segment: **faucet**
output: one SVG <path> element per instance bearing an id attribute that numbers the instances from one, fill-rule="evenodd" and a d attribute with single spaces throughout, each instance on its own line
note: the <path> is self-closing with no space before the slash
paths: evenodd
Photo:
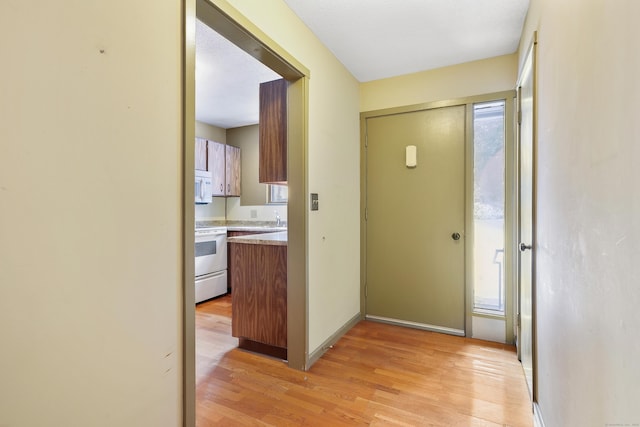
<path id="1" fill-rule="evenodd" d="M 281 219 L 279 215 L 278 211 L 274 211 L 276 216 L 276 227 L 280 227 L 281 225 Z"/>

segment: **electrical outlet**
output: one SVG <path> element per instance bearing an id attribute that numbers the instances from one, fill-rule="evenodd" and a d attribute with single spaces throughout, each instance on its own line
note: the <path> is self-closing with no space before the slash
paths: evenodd
<path id="1" fill-rule="evenodd" d="M 319 205 L 318 194 L 316 193 L 311 193 L 311 209 L 312 211 L 316 211 L 319 210 Z"/>

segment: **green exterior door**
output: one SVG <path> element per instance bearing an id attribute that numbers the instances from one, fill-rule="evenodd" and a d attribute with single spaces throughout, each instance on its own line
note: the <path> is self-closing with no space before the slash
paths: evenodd
<path id="1" fill-rule="evenodd" d="M 366 225 L 366 315 L 368 319 L 377 320 L 460 335 L 464 335 L 465 315 L 465 241 L 464 237 L 465 203 L 465 106 L 455 106 L 367 118 L 366 191 L 367 218 Z M 417 146 L 417 166 L 410 168 L 405 164 L 405 146 Z"/>

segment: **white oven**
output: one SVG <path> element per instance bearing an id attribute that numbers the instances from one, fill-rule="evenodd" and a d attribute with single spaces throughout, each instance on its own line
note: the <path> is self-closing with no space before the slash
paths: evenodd
<path id="1" fill-rule="evenodd" d="M 225 227 L 209 227 L 196 229 L 195 234 L 195 297 L 196 303 L 221 295 L 227 292 L 227 232 Z"/>

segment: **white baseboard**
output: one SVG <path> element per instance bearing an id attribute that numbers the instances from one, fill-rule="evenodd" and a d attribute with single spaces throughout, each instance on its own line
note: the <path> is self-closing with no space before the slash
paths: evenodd
<path id="1" fill-rule="evenodd" d="M 329 349 L 347 332 L 361 320 L 362 314 L 358 313 L 353 317 L 344 325 L 337 331 L 333 334 L 326 340 L 314 351 L 309 355 L 309 360 L 306 369 L 307 370 Z"/>
<path id="2" fill-rule="evenodd" d="M 400 326 L 410 327 L 412 328 L 442 333 L 459 336 L 465 336 L 465 331 L 463 330 L 440 326 L 426 324 L 409 321 L 395 319 L 372 315 L 367 315 L 364 317 L 368 320 Z"/>
<path id="3" fill-rule="evenodd" d="M 535 401 L 533 405 L 534 419 L 534 427 L 545 427 L 545 426 L 541 412 L 539 405 L 538 405 Z"/>

